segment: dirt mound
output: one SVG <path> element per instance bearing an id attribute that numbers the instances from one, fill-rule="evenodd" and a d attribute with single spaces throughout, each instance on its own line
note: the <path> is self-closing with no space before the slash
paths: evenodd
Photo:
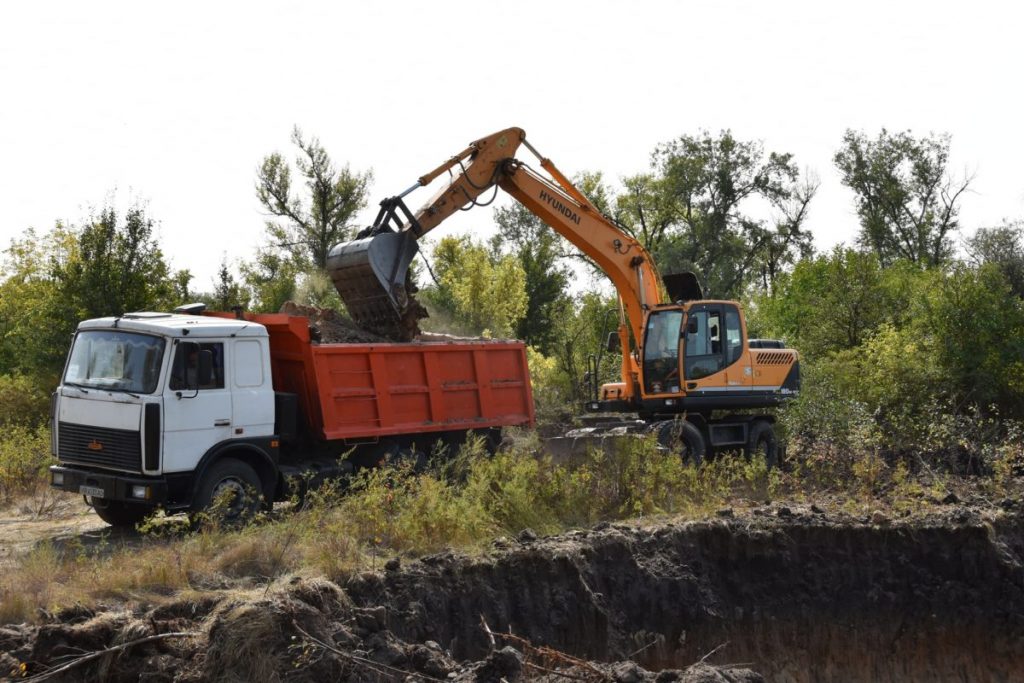
<path id="1" fill-rule="evenodd" d="M 415 325 L 413 329 L 404 324 L 399 332 L 397 328 L 386 328 L 390 332 L 386 334 L 360 327 L 355 321 L 333 309 L 299 304 L 289 300 L 283 304 L 278 312 L 308 318 L 314 330 L 314 341 L 321 343 L 388 343 L 418 341 L 423 342 L 443 342 L 447 343 L 497 341 L 489 338 L 459 336 L 434 332 L 423 332 Z"/>
<path id="2" fill-rule="evenodd" d="M 532 532 L 496 541 L 487 553 L 471 557 L 449 552 L 404 562 L 394 557 L 383 571 L 355 575 L 340 585 L 323 579 L 286 578 L 247 593 L 208 594 L 155 608 L 101 612 L 77 606 L 48 617 L 42 625 L 0 627 L 0 663 L 6 671 L 41 672 L 86 653 L 141 640 L 136 646 L 85 663 L 67 674 L 67 679 L 150 680 L 406 680 L 506 681 L 531 680 L 746 682 L 765 680 L 751 670 L 714 664 L 737 661 L 775 681 L 1015 680 L 1024 667 L 1024 527 L 1019 505 L 1005 511 L 960 507 L 913 522 L 830 514 L 795 506 L 767 506 L 699 522 L 673 523 L 647 528 L 615 524 L 539 540 Z"/>
<path id="3" fill-rule="evenodd" d="M 304 305 L 289 301 L 283 304 L 279 312 L 296 316 L 303 316 L 309 319 L 315 331 L 315 341 L 323 343 L 387 343 L 393 340 L 360 327 L 351 319 L 339 313 L 333 309 Z"/>

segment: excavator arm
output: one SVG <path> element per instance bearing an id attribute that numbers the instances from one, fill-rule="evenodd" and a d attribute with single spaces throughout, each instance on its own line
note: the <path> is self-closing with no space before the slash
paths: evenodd
<path id="1" fill-rule="evenodd" d="M 416 241 L 455 212 L 475 203 L 482 194 L 501 188 L 594 261 L 611 279 L 621 301 L 619 334 L 622 357 L 623 398 L 631 398 L 638 371 L 636 359 L 630 351 L 629 334 L 641 344 L 646 311 L 661 302 L 658 272 L 649 254 L 640 243 L 603 215 L 554 165 L 527 143 L 523 129 L 509 128 L 476 141 L 437 168 L 419 178 L 415 184 L 399 196 L 384 201 L 374 225 L 353 242 L 335 246 L 328 260 L 328 270 L 351 315 L 362 325 L 379 330 L 399 329 L 410 304 L 404 279 L 417 250 Z M 454 179 L 414 215 L 405 208 L 402 198 L 416 188 L 426 185 L 448 171 Z M 514 156 L 521 144 L 531 151 L 552 179 L 545 178 Z"/>

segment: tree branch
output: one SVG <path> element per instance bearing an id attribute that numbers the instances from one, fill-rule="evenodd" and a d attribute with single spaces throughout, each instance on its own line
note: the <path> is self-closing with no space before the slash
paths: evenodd
<path id="1" fill-rule="evenodd" d="M 171 632 L 160 634 L 152 635 L 88 654 L 77 658 L 70 662 L 57 668 L 49 670 L 43 673 L 23 679 L 29 681 L 41 681 L 58 675 L 112 653 L 119 652 L 135 646 L 170 638 L 182 638 L 199 636 L 201 632 Z"/>

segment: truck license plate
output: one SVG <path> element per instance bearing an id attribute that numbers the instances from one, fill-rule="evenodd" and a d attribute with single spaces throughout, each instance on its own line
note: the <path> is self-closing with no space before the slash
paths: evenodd
<path id="1" fill-rule="evenodd" d="M 98 498 L 103 498 L 105 495 L 104 489 L 100 487 L 97 487 L 85 485 L 80 485 L 79 492 L 84 495 L 93 497 Z"/>

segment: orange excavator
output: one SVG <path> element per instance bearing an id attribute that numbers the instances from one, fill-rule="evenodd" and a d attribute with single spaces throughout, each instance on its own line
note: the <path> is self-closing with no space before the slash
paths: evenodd
<path id="1" fill-rule="evenodd" d="M 777 341 L 749 339 L 742 309 L 736 301 L 704 300 L 698 281 L 691 272 L 661 276 L 645 247 L 602 213 L 571 181 L 529 143 L 522 128 L 509 128 L 480 139 L 422 177 L 401 194 L 383 201 L 375 223 L 352 242 L 336 245 L 329 254 L 328 270 L 349 312 L 359 324 L 399 339 L 408 338 L 422 312 L 411 295 L 406 273 L 419 248 L 416 241 L 457 211 L 477 204 L 482 194 L 504 190 L 596 263 L 609 276 L 619 296 L 619 326 L 609 339 L 609 350 L 621 350 L 621 378 L 603 385 L 586 409 L 597 412 L 635 412 L 664 443 L 680 448 L 683 455 L 696 462 L 714 450 L 742 450 L 762 453 L 772 463 L 778 452 L 772 416 L 757 410 L 773 406 L 798 394 L 800 381 L 798 353 Z M 448 172 L 453 179 L 415 214 L 406 207 L 404 197 Z M 533 154 L 548 178 L 515 156 L 521 146 Z"/>

